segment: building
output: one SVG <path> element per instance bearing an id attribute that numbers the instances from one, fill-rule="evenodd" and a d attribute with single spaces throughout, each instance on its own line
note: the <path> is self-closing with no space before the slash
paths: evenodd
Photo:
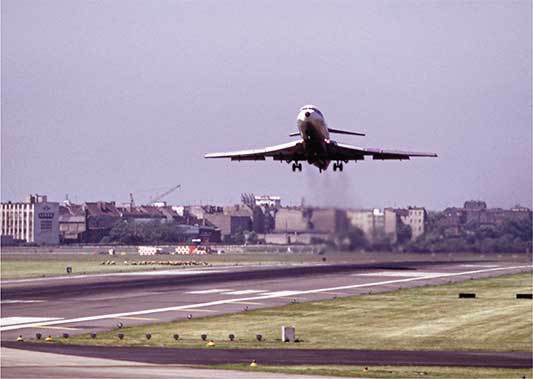
<path id="1" fill-rule="evenodd" d="M 349 223 L 346 215 L 346 211 L 344 210 L 333 208 L 325 208 L 321 209 L 312 209 L 311 219 L 312 231 L 320 233 L 331 233 L 329 234 L 341 233 L 347 231 Z"/>
<path id="2" fill-rule="evenodd" d="M 64 243 L 75 242 L 82 242 L 84 239 L 84 235 L 87 229 L 86 216 L 86 212 L 84 206 L 80 204 L 74 204 L 66 201 L 61 205 L 59 207 L 59 226 L 60 242 Z"/>
<path id="3" fill-rule="evenodd" d="M 495 228 L 511 221 L 520 222 L 531 219 L 532 214 L 530 209 L 518 205 L 510 209 L 492 208 L 488 208 L 486 203 L 482 201 L 466 201 L 463 208 L 451 207 L 445 209 L 442 214 L 436 225 L 441 228 L 444 234 L 450 236 L 457 236 L 463 234 L 465 228 L 473 228 L 477 227 L 488 228 Z"/>
<path id="4" fill-rule="evenodd" d="M 122 219 L 139 224 L 140 223 L 145 223 L 157 221 L 162 222 L 172 221 L 173 219 L 172 215 L 173 211 L 170 207 L 170 214 L 163 211 L 167 208 L 163 206 L 143 205 L 142 206 L 138 206 L 118 207 L 117 209 L 119 212 Z"/>
<path id="5" fill-rule="evenodd" d="M 229 238 L 234 235 L 237 234 L 252 230 L 252 219 L 248 216 L 244 216 L 234 215 L 223 213 L 208 213 L 204 215 L 204 219 L 208 222 L 208 224 L 216 227 L 220 232 L 223 241 L 228 241 Z"/>
<path id="6" fill-rule="evenodd" d="M 86 216 L 87 228 L 85 236 L 85 242 L 100 242 L 104 236 L 108 235 L 115 223 L 121 220 L 121 214 L 117 208 L 115 202 L 107 202 L 99 201 L 97 202 L 84 202 L 84 208 L 86 211 Z"/>
<path id="7" fill-rule="evenodd" d="M 259 206 L 273 208 L 280 208 L 281 206 L 281 200 L 280 196 L 262 195 L 255 195 L 254 198 L 256 207 L 257 206 Z"/>
<path id="8" fill-rule="evenodd" d="M 2 240 L 7 240 L 11 238 L 15 241 L 45 245 L 54 245 L 59 243 L 59 203 L 55 202 L 48 202 L 46 195 L 30 195 L 27 202 L 8 203 L 1 203 L 0 219 Z"/>
<path id="9" fill-rule="evenodd" d="M 411 240 L 415 240 L 419 237 L 425 233 L 425 225 L 427 218 L 427 213 L 424 207 L 410 207 L 407 209 L 403 209 L 396 213 L 398 213 L 403 224 L 410 226 L 411 230 Z"/>
<path id="10" fill-rule="evenodd" d="M 281 208 L 276 212 L 275 217 L 275 226 L 274 228 L 276 233 L 284 233 L 305 232 L 311 230 L 310 212 L 300 208 Z"/>
<path id="11" fill-rule="evenodd" d="M 347 211 L 347 217 L 351 225 L 362 230 L 368 241 L 373 242 L 378 240 L 381 238 L 388 238 L 392 244 L 397 241 L 397 217 L 396 213 L 393 209 L 387 208 L 382 211 L 380 209 L 362 210 L 351 210 Z"/>
<path id="12" fill-rule="evenodd" d="M 398 239 L 398 232 L 397 234 L 398 226 L 398 218 L 395 211 L 390 208 L 385 208 L 383 212 L 384 220 L 384 232 L 386 236 L 390 239 L 391 243 L 396 243 Z"/>

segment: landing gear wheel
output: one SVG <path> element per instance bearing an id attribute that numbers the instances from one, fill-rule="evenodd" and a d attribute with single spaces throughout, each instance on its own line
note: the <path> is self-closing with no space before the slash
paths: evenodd
<path id="1" fill-rule="evenodd" d="M 293 163 L 292 167 L 292 171 L 295 172 L 296 170 L 301 171 L 302 171 L 302 164 L 300 163 Z"/>

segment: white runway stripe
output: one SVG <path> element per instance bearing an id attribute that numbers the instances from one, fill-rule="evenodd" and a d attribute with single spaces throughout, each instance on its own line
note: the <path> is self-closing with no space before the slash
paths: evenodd
<path id="1" fill-rule="evenodd" d="M 186 293 L 191 294 L 214 294 L 223 292 L 232 291 L 232 289 L 209 289 L 207 290 L 199 290 L 186 292 Z"/>
<path id="2" fill-rule="evenodd" d="M 296 295 L 302 293 L 302 291 L 296 291 L 284 290 L 286 291 L 282 291 L 270 292 L 262 295 L 266 295 L 274 297 L 278 297 L 291 296 Z"/>
<path id="3" fill-rule="evenodd" d="M 447 273 L 437 272 L 422 272 L 412 270 L 414 271 L 388 271 L 374 272 L 357 274 L 353 274 L 350 276 L 370 276 L 391 277 L 424 277 L 428 278 L 437 277 Z"/>
<path id="4" fill-rule="evenodd" d="M 37 303 L 44 302 L 44 300 L 2 300 L 1 302 L 0 300 L 0 304 L 8 304 L 25 303 Z"/>
<path id="5" fill-rule="evenodd" d="M 49 321 L 62 320 L 61 318 L 54 318 L 32 317 L 3 317 L 5 318 L 0 318 L 0 326 L 1 326 L 3 331 L 3 327 L 6 327 L 21 324 L 32 323 L 36 323 L 45 322 Z"/>
<path id="6" fill-rule="evenodd" d="M 377 286 L 409 282 L 420 280 L 432 279 L 428 277 L 412 277 L 408 278 L 384 281 L 325 288 L 321 288 L 312 290 L 294 291 L 280 291 L 276 293 L 268 294 L 263 294 L 252 297 L 244 297 L 232 299 L 221 300 L 195 304 L 151 309 L 129 312 L 99 315 L 69 319 L 64 319 L 56 321 L 51 321 L 43 323 L 30 323 L 1 327 L 0 331 L 14 330 L 24 328 L 31 328 L 37 325 L 55 325 L 91 321 L 128 316 L 146 315 L 155 313 L 168 312 L 183 310 L 191 310 L 219 305 L 245 301 L 251 301 L 288 296 L 287 293 L 292 295 L 301 294 L 309 294 L 342 290 Z M 523 265 L 521 266 L 503 267 L 497 268 L 467 271 L 463 272 L 447 273 L 432 278 L 443 278 L 456 276 L 469 275 L 505 270 L 520 269 L 532 269 L 533 265 Z"/>
<path id="7" fill-rule="evenodd" d="M 239 291 L 225 292 L 221 293 L 224 295 L 241 295 L 252 294 L 256 293 L 269 292 L 266 290 L 237 290 Z"/>

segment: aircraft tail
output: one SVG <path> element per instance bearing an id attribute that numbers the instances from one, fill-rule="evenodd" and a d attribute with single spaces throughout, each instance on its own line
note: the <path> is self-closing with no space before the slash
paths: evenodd
<path id="1" fill-rule="evenodd" d="M 336 129 L 328 128 L 328 131 L 331 133 L 342 134 L 351 135 L 362 136 L 366 136 L 366 134 L 365 133 L 355 132 L 340 130 Z"/>

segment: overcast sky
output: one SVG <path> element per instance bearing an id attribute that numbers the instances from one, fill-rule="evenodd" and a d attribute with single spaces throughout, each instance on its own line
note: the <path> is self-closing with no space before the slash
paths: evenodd
<path id="1" fill-rule="evenodd" d="M 493 207 L 511 207 L 517 203 L 532 206 L 532 13 L 530 0 L 474 1 L 131 1 L 36 1 L 4 0 L 1 4 L 2 73 L 1 188 L 2 201 L 23 199 L 30 193 L 48 194 L 52 200 L 90 201 L 103 200 L 127 201 L 131 191 L 139 203 L 181 182 L 182 188 L 166 198 L 170 203 L 238 203 L 242 192 L 281 195 L 283 204 L 298 204 L 303 196 L 307 204 L 364 207 L 423 205 L 432 210 L 461 205 L 467 199 L 484 199 Z M 367 137 L 335 136 L 338 141 L 360 146 L 436 152 L 440 158 L 422 158 L 399 162 L 365 161 L 346 165 L 344 171 L 319 174 L 317 167 L 304 165 L 302 173 L 292 173 L 290 165 L 269 160 L 262 162 L 237 162 L 203 159 L 204 153 L 262 147 L 291 141 L 287 134 L 295 131 L 298 108 L 309 102 L 320 107 L 330 127 L 367 132 Z"/>

